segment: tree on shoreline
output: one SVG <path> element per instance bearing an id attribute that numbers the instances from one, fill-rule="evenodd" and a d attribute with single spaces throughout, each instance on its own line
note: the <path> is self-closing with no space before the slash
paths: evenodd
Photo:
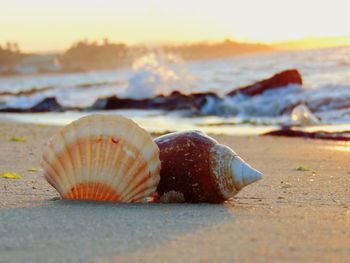
<path id="1" fill-rule="evenodd" d="M 82 70 L 101 69 L 105 69 L 112 68 L 125 65 L 127 61 L 127 45 L 118 43 L 116 44 L 109 43 L 108 39 L 104 39 L 102 45 L 95 41 L 90 42 L 86 40 L 78 42 L 74 44 L 62 55 L 61 60 L 63 65 L 66 70 Z"/>
<path id="2" fill-rule="evenodd" d="M 0 45 L 0 66 L 4 66 L 11 67 L 21 62 L 22 60 L 25 56 L 25 54 L 21 53 L 19 46 L 16 42 L 6 42 L 5 44 L 5 48 Z"/>
<path id="3" fill-rule="evenodd" d="M 121 43 L 112 43 L 107 37 L 100 41 L 95 41 L 82 40 L 75 43 L 61 55 L 59 54 L 51 54 L 54 58 L 62 67 L 61 72 L 69 72 L 110 69 L 132 65 L 134 59 L 151 52 L 158 51 L 174 55 L 188 61 L 189 60 L 215 59 L 244 54 L 270 51 L 274 49 L 268 45 L 241 43 L 228 39 L 221 42 L 213 43 L 204 42 L 178 45 L 162 45 L 149 47 L 145 45 L 131 46 Z M 4 47 L 0 46 L 0 69 L 5 68 L 6 73 L 10 74 L 15 68 L 15 66 L 21 64 L 22 60 L 29 55 L 34 57 L 43 55 L 35 54 L 25 54 L 20 51 L 19 45 L 15 42 L 6 42 Z"/>

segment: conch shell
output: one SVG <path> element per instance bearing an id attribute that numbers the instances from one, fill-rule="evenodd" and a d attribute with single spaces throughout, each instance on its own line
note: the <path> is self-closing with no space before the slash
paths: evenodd
<path id="1" fill-rule="evenodd" d="M 254 169 L 245 162 L 232 150 L 228 147 L 220 144 L 212 138 L 198 131 L 188 131 L 186 132 L 177 132 L 164 135 L 155 139 L 160 151 L 161 170 L 160 175 L 161 179 L 157 188 L 157 193 L 160 197 L 160 201 L 171 202 L 168 197 L 172 196 L 176 199 L 186 202 L 201 202 L 220 203 L 234 196 L 242 188 L 258 180 L 262 177 L 261 173 Z"/>
<path id="2" fill-rule="evenodd" d="M 63 199 L 77 199 L 100 200 L 122 202 L 140 202 L 154 193 L 160 179 L 159 174 L 160 167 L 159 150 L 148 133 L 131 120 L 121 116 L 90 115 L 73 122 L 65 127 L 51 139 L 43 153 L 42 164 L 45 178 L 60 194 Z"/>

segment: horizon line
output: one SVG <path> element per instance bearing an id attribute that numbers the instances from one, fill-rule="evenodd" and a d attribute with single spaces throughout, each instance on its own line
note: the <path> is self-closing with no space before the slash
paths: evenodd
<path id="1" fill-rule="evenodd" d="M 104 37 L 99 39 L 92 39 L 86 38 L 74 41 L 67 47 L 63 49 L 54 49 L 33 50 L 19 49 L 24 53 L 35 54 L 39 54 L 62 53 L 69 49 L 76 43 L 83 41 L 92 42 L 96 42 L 100 44 L 104 39 L 108 39 L 111 44 L 124 44 L 131 47 L 135 47 L 143 45 L 156 47 L 162 45 L 174 45 L 179 46 L 183 45 L 204 44 L 218 44 L 226 41 L 230 41 L 235 42 L 240 44 L 263 45 L 276 48 L 276 51 L 280 50 L 282 51 L 287 50 L 310 49 L 314 49 L 326 47 L 330 47 L 345 46 L 350 45 L 350 36 L 310 36 L 308 37 L 299 38 L 283 41 L 261 41 L 255 40 L 243 39 L 228 37 L 224 37 L 220 39 L 207 39 L 186 41 L 186 40 L 181 41 L 179 40 L 154 40 L 133 42 L 125 41 L 117 41 L 113 40 L 108 37 Z M 16 41 L 4 41 L 0 46 L 9 42 L 13 43 L 14 42 L 20 44 Z M 319 42 L 319 44 L 313 47 L 309 47 L 313 43 Z"/>

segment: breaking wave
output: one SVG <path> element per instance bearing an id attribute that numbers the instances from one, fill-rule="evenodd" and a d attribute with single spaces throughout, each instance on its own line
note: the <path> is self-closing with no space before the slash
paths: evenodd
<path id="1" fill-rule="evenodd" d="M 133 73 L 128 80 L 127 90 L 121 95 L 124 97 L 136 99 L 141 99 L 153 97 L 160 94 L 167 95 L 176 90 L 185 90 L 192 78 L 186 71 L 181 58 L 170 53 L 158 52 L 149 53 L 135 60 L 132 67 Z"/>
<path id="2" fill-rule="evenodd" d="M 323 123 L 333 124 L 350 122 L 350 71 L 342 56 L 336 56 L 335 53 L 343 54 L 350 51 L 350 48 L 326 49 L 328 50 L 287 52 L 278 54 L 266 54 L 209 61 L 191 62 L 183 62 L 180 58 L 170 54 L 158 51 L 151 52 L 135 59 L 132 68 L 69 74 L 12 77 L 0 78 L 0 108 L 14 108 L 27 109 L 32 107 L 46 98 L 53 97 L 62 105 L 66 107 L 88 108 L 94 104 L 97 99 L 115 96 L 122 98 L 142 99 L 151 98 L 159 94 L 168 95 L 175 91 L 179 91 L 184 94 L 189 94 L 193 92 L 213 92 L 219 96 L 220 100 L 208 96 L 201 109 L 202 115 L 233 116 L 245 119 L 260 119 L 285 122 L 284 116 L 289 116 L 295 107 L 302 105 L 306 106 L 293 112 L 303 114 L 308 111 Z M 268 77 L 287 68 L 298 68 L 304 79 L 304 86 L 292 85 L 278 89 L 269 90 L 259 95 L 250 97 L 239 94 L 235 96 L 224 96 L 227 92 L 232 90 L 236 87 L 243 86 Z M 28 93 L 22 95 L 23 90 Z"/>

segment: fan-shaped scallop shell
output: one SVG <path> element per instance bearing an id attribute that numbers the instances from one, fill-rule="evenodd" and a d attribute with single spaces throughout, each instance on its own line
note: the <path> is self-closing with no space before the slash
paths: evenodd
<path id="1" fill-rule="evenodd" d="M 156 190 L 159 180 L 160 163 L 159 158 L 159 150 L 149 134 L 130 119 L 120 116 L 90 115 L 73 122 L 65 127 L 51 139 L 43 153 L 42 163 L 45 178 L 60 194 L 64 199 L 75 199 L 104 200 L 122 202 L 137 202 L 142 201 Z"/>

